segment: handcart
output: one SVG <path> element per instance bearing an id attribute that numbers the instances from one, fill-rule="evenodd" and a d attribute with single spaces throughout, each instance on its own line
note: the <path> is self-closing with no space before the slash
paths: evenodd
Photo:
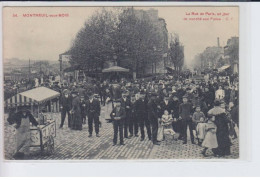
<path id="1" fill-rule="evenodd" d="M 48 120 L 46 124 L 42 125 L 39 125 L 39 127 L 30 127 L 30 131 L 31 141 L 30 147 L 40 147 L 42 153 L 46 152 L 49 156 L 50 155 L 54 153 L 54 139 L 56 136 L 56 124 L 55 120 Z M 45 150 L 47 151 L 44 151 Z"/>
<path id="2" fill-rule="evenodd" d="M 10 152 L 10 155 L 14 154 L 21 150 L 24 146 L 25 148 L 30 147 L 39 147 L 42 153 L 45 152 L 50 155 L 54 152 L 54 139 L 56 136 L 56 122 L 53 116 L 53 111 L 54 107 L 53 104 L 53 100 L 59 99 L 60 93 L 45 87 L 37 87 L 39 88 L 32 89 L 18 94 L 6 101 L 6 108 L 16 108 L 16 111 L 21 107 L 30 105 L 31 109 L 30 113 L 31 112 L 38 122 L 39 123 L 37 127 L 30 125 L 30 123 L 23 123 L 17 130 L 14 126 L 9 126 L 6 131 L 10 131 L 8 139 L 8 142 L 5 143 L 6 152 Z M 42 110 L 47 108 L 47 109 L 44 114 Z M 27 122 L 26 120 L 21 122 Z"/>

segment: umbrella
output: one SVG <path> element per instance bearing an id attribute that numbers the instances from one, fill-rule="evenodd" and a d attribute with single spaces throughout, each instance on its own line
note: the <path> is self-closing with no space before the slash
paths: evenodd
<path id="1" fill-rule="evenodd" d="M 129 72 L 129 69 L 124 68 L 117 66 L 113 66 L 102 70 L 102 72 L 106 73 L 109 72 Z"/>

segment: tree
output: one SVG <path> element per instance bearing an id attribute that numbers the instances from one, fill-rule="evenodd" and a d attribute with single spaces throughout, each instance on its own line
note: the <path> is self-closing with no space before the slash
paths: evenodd
<path id="1" fill-rule="evenodd" d="M 87 21 L 82 29 L 78 33 L 72 45 L 70 50 L 71 56 L 71 65 L 78 66 L 87 71 L 96 71 L 101 68 L 102 69 L 105 61 L 112 60 L 114 52 L 113 47 L 113 43 L 111 43 L 117 22 L 117 18 L 115 14 L 111 11 L 105 10 L 107 9 L 103 9 L 97 12 Z"/>
<path id="2" fill-rule="evenodd" d="M 172 39 L 171 37 L 170 46 L 169 52 L 170 56 L 170 60 L 173 65 L 174 65 L 174 68 L 179 74 L 183 66 L 184 62 L 184 46 L 180 43 L 178 34 L 174 34 L 174 36 Z"/>
<path id="3" fill-rule="evenodd" d="M 84 27 L 79 31 L 70 49 L 71 57 L 71 64 L 75 66 L 77 65 L 83 69 L 87 69 L 87 71 L 97 71 L 104 68 L 104 64 L 108 61 L 114 60 L 119 66 L 127 68 L 134 72 L 141 74 L 145 73 L 145 67 L 157 61 L 160 56 L 161 40 L 157 33 L 158 29 L 149 18 L 149 16 L 145 16 L 142 18 L 138 18 L 135 14 L 133 8 L 127 8 L 115 9 L 115 11 L 108 10 L 103 8 L 102 10 L 97 12 L 86 22 Z"/>

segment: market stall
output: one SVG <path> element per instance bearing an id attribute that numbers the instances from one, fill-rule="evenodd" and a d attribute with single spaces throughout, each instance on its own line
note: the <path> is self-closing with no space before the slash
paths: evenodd
<path id="1" fill-rule="evenodd" d="M 10 126 L 9 128 L 12 133 L 10 136 L 10 146 L 6 145 L 10 148 L 15 148 L 12 152 L 16 153 L 20 150 L 25 141 L 28 141 L 25 135 L 23 134 L 27 134 L 27 128 L 30 132 L 29 133 L 30 138 L 29 143 L 29 147 L 39 147 L 41 150 L 41 152 L 46 152 L 51 155 L 54 151 L 54 137 L 56 137 L 56 121 L 53 117 L 53 105 L 52 100 L 59 97 L 61 94 L 45 87 L 40 87 L 24 92 L 20 93 L 13 97 L 9 99 L 5 102 L 6 107 L 14 107 L 18 110 L 11 116 L 9 115 Z M 29 111 L 25 112 L 32 115 L 28 116 L 36 120 L 38 125 L 37 127 L 32 125 L 32 123 L 28 123 L 17 127 L 12 125 L 18 123 L 14 119 L 20 119 L 17 115 L 22 114 L 25 110 L 28 105 L 32 108 L 32 113 Z M 51 105 L 49 109 L 46 110 L 49 112 L 42 112 L 45 107 L 47 102 L 50 102 Z M 22 106 L 20 111 L 18 108 Z M 13 147 L 12 146 L 11 142 L 13 142 Z M 26 122 L 23 119 L 22 122 Z M 35 111 L 33 110 L 37 107 Z"/>
<path id="2" fill-rule="evenodd" d="M 39 87 L 23 92 L 19 93 L 13 96 L 5 101 L 5 108 L 8 109 L 13 109 L 15 108 L 17 112 L 20 108 L 25 106 L 29 109 L 30 109 L 32 113 L 36 115 L 39 114 L 40 108 L 44 108 L 46 112 L 59 112 L 59 99 L 60 93 L 51 89 L 44 87 Z"/>

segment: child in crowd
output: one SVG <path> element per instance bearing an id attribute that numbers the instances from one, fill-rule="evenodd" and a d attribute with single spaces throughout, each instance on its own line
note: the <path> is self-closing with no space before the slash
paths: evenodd
<path id="1" fill-rule="evenodd" d="M 198 123 L 202 122 L 200 121 L 202 117 L 205 121 L 205 116 L 203 112 L 201 110 L 200 106 L 196 106 L 195 112 L 194 112 L 192 117 L 193 127 L 193 132 L 195 139 L 197 136 L 198 141 L 198 145 L 202 145 L 201 144 L 199 140 L 197 128 Z"/>
<path id="2" fill-rule="evenodd" d="M 174 129 L 173 131 L 172 126 L 173 118 L 171 114 L 168 114 L 170 113 L 166 110 L 165 110 L 163 115 L 162 116 L 161 125 L 162 125 L 164 129 L 163 128 L 163 133 L 164 135 L 167 134 L 174 136 L 175 134 Z"/>
<path id="3" fill-rule="evenodd" d="M 197 138 L 198 140 L 198 144 L 200 147 L 205 137 L 206 131 L 206 127 L 205 118 L 203 117 L 201 117 L 199 122 L 196 127 Z"/>
<path id="4" fill-rule="evenodd" d="M 214 115 L 211 119 L 210 118 L 206 124 L 206 128 L 205 126 L 206 132 L 206 134 L 202 144 L 202 148 L 203 146 L 204 148 L 202 152 L 202 153 L 206 158 L 206 153 L 207 149 L 213 149 L 218 147 L 217 137 L 216 136 L 216 132 L 217 128 L 214 122 L 213 122 L 215 119 Z"/>

